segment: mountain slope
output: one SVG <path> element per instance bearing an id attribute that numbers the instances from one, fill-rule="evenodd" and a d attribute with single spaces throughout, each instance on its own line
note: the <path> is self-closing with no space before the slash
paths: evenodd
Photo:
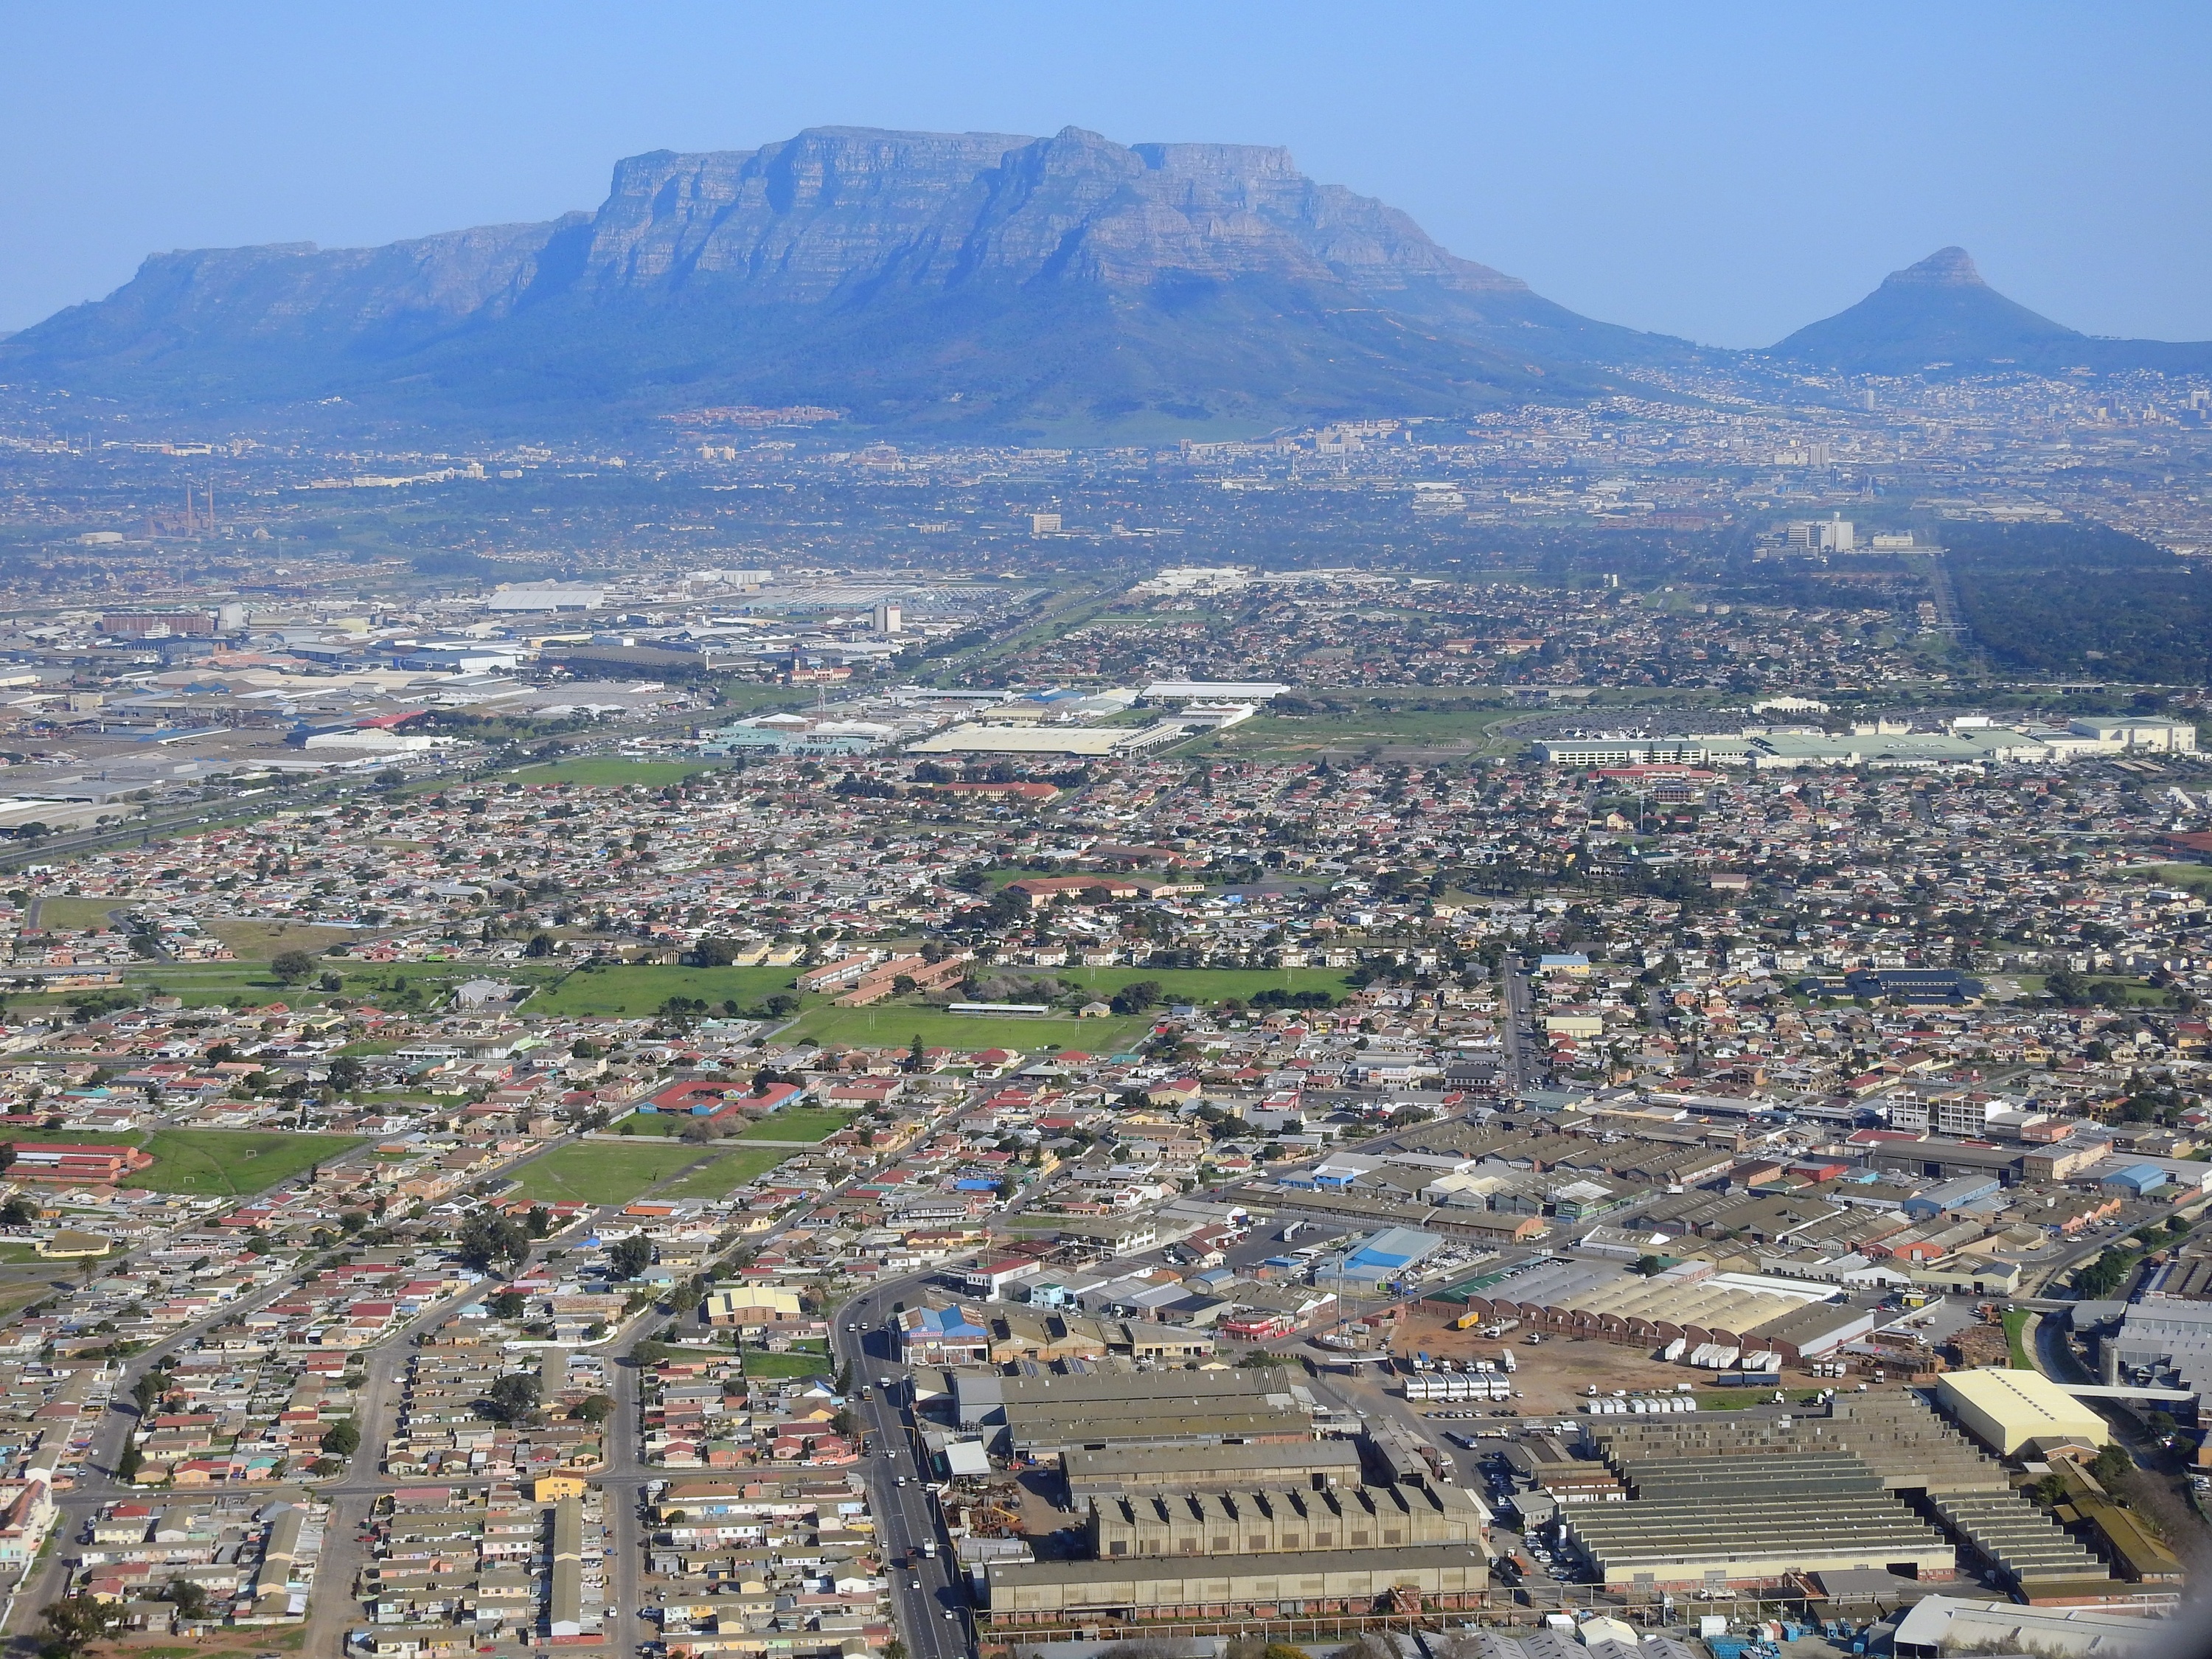
<path id="1" fill-rule="evenodd" d="M 1856 373 L 1906 374 L 1935 366 L 1966 370 L 2012 367 L 2054 373 L 2078 367 L 2106 371 L 2140 368 L 2180 372 L 2212 367 L 2212 343 L 2102 339 L 2087 336 L 2021 307 L 1986 284 L 1966 250 L 1952 246 L 1887 277 L 1873 293 L 1845 311 L 1799 330 L 1771 349 L 1778 356 Z"/>
<path id="2" fill-rule="evenodd" d="M 155 255 L 114 295 L 65 311 L 0 344 L 0 373 L 173 405 L 270 404 L 339 395 L 383 412 L 496 425 L 520 417 L 598 422 L 728 403 L 836 404 L 872 427 L 1017 431 L 1245 429 L 1349 415 L 1444 412 L 1529 394 L 1596 390 L 1611 364 L 1688 358 L 1686 343 L 1581 319 L 1499 272 L 1448 253 L 1395 208 L 1304 177 L 1281 149 L 1212 144 L 1119 144 L 1072 127 L 1050 138 L 825 128 L 753 151 L 644 155 L 619 162 L 602 206 L 545 224 L 485 228 L 358 251 L 292 245 Z"/>

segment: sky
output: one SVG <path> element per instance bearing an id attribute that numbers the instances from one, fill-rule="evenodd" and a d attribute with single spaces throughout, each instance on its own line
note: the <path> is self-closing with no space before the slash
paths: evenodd
<path id="1" fill-rule="evenodd" d="M 2212 151 L 2199 82 L 2212 53 L 2212 7 L 2139 0 L 2126 7 L 2005 3 L 1792 5 L 1224 3 L 840 3 L 410 4 L 0 3 L 0 331 L 112 290 L 149 251 L 289 240 L 343 246 L 596 206 L 616 158 L 651 149 L 745 149 L 824 124 L 1045 134 L 1073 124 L 1120 141 L 1203 140 L 1286 144 L 1306 173 L 1401 206 L 1454 252 L 1498 267 L 1584 314 L 1728 346 L 1763 345 L 1857 300 L 1887 273 L 1954 242 L 2011 298 L 2092 334 L 2212 339 Z"/>

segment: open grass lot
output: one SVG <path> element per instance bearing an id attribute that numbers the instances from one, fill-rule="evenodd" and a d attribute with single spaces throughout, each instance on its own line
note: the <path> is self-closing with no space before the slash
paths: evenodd
<path id="1" fill-rule="evenodd" d="M 2192 863 L 2159 863 L 2132 867 L 2122 872 L 2129 879 L 2143 881 L 2164 886 L 2199 890 L 2212 887 L 2212 865 Z"/>
<path id="2" fill-rule="evenodd" d="M 890 1003 L 860 1008 L 839 1008 L 824 1002 L 802 1016 L 792 1035 L 811 1038 L 821 1043 L 879 1047 L 904 1046 L 918 1035 L 924 1046 L 964 1050 L 1003 1048 L 1035 1054 L 1073 1048 L 1091 1053 L 1122 1052 L 1150 1030 L 1150 1021 L 1143 1017 L 1114 1017 L 1081 1021 L 1072 1018 L 990 1018 L 953 1015 L 933 1007 Z"/>
<path id="3" fill-rule="evenodd" d="M 322 1000 L 317 994 L 281 985 L 264 965 L 241 962 L 199 963 L 143 963 L 126 973 L 126 988 L 143 987 L 158 994 L 174 994 L 193 1008 L 228 1003 L 241 998 L 256 1004 L 283 1000 L 295 1006 Z"/>
<path id="4" fill-rule="evenodd" d="M 763 1147 L 724 1152 L 711 1163 L 684 1176 L 660 1189 L 656 1198 L 720 1198 L 735 1188 L 768 1173 L 793 1154 L 785 1151 Z"/>
<path id="5" fill-rule="evenodd" d="M 256 1193 L 362 1145 L 363 1138 L 345 1135 L 243 1130 L 159 1129 L 149 1139 L 126 1134 L 102 1139 L 142 1145 L 156 1160 L 152 1167 L 130 1177 L 126 1184 L 158 1191 L 209 1196 L 243 1195 Z"/>
<path id="6" fill-rule="evenodd" d="M 856 1114 L 824 1109 L 793 1108 L 773 1114 L 736 1138 L 739 1140 L 769 1140 L 818 1142 L 848 1124 Z"/>
<path id="7" fill-rule="evenodd" d="M 256 1004 L 282 1001 L 293 1007 L 319 1006 L 329 996 L 308 984 L 288 987 L 276 981 L 264 963 L 242 960 L 230 963 L 139 963 L 126 972 L 126 987 L 179 996 L 188 1006 L 200 1007 L 243 1000 Z M 325 972 L 339 975 L 345 996 L 388 1002 L 397 985 L 415 986 L 434 1005 L 453 986 L 483 972 L 480 966 L 441 962 L 368 965 L 341 957 L 323 957 L 317 962 L 317 978 Z M 550 979 L 562 970 L 542 964 L 526 963 L 500 965 L 498 976 L 517 981 Z M 279 941 L 277 950 L 295 948 L 294 943 Z M 292 925 L 295 940 L 301 928 Z"/>
<path id="8" fill-rule="evenodd" d="M 626 1137 L 670 1139 L 679 1135 L 684 1127 L 694 1120 L 688 1113 L 682 1114 L 639 1111 L 627 1115 L 613 1127 L 614 1133 Z"/>
<path id="9" fill-rule="evenodd" d="M 210 922 L 208 930 L 228 944 L 241 963 L 264 963 L 283 952 L 297 949 L 315 955 L 339 943 L 360 937 L 360 930 L 286 921 L 229 920 Z"/>
<path id="10" fill-rule="evenodd" d="M 85 897 L 63 896 L 40 899 L 38 921 L 40 929 L 86 930 L 113 927 L 108 914 L 111 910 L 128 907 L 131 901 L 115 896 Z"/>
<path id="11" fill-rule="evenodd" d="M 743 1008 L 752 1008 L 770 994 L 790 991 L 799 970 L 796 967 L 690 968 L 655 964 L 577 969 L 550 990 L 540 992 L 528 1005 L 530 1013 L 552 1016 L 594 1014 L 641 1016 L 654 1012 L 673 995 L 706 1001 L 718 1012 L 724 1000 L 735 1000 Z"/>
<path id="12" fill-rule="evenodd" d="M 1195 752 L 1236 757 L 1312 759 L 1324 753 L 1343 753 L 1369 747 L 1450 751 L 1466 757 L 1517 748 L 1517 744 L 1495 737 L 1496 726 L 1528 713 L 1527 709 L 1421 710 L 1353 710 L 1301 715 L 1265 713 L 1226 730 Z"/>
<path id="13" fill-rule="evenodd" d="M 657 788 L 702 771 L 717 769 L 718 763 L 702 760 L 669 762 L 634 760 L 617 756 L 603 756 L 525 766 L 507 774 L 520 782 L 536 785 L 565 782 L 586 787 L 609 787 L 640 785 Z"/>
<path id="14" fill-rule="evenodd" d="M 1340 999 L 1349 991 L 1343 970 L 1333 969 L 1155 969 L 1122 967 L 1078 968 L 1034 970 L 1068 984 L 1095 990 L 1100 1000 L 1108 1000 L 1125 985 L 1139 981 L 1154 981 L 1170 1001 L 1211 1005 L 1232 997 L 1246 1000 L 1262 990 L 1273 988 L 1289 993 L 1319 989 Z M 1018 973 L 1020 969 L 997 969 L 999 973 Z"/>
<path id="15" fill-rule="evenodd" d="M 748 1376 L 765 1379 L 802 1378 L 818 1374 L 835 1375 L 834 1363 L 823 1354 L 801 1352 L 774 1353 L 748 1352 L 743 1357 L 744 1372 Z"/>
<path id="16" fill-rule="evenodd" d="M 701 1149 L 693 1144 L 655 1140 L 626 1147 L 596 1142 L 560 1147 L 523 1168 L 519 1177 L 519 1194 L 526 1199 L 603 1204 L 625 1203 L 656 1183 L 701 1158 Z"/>

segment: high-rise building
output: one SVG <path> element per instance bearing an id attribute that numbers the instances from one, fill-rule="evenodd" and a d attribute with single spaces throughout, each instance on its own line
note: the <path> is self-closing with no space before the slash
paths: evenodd
<path id="1" fill-rule="evenodd" d="M 1030 532 L 1033 537 L 1060 533 L 1062 528 L 1062 518 L 1059 513 L 1034 513 L 1030 515 Z"/>
<path id="2" fill-rule="evenodd" d="M 881 635 L 894 635 L 903 632 L 902 610 L 897 603 L 887 601 L 878 603 L 874 608 L 872 622 L 874 631 Z"/>

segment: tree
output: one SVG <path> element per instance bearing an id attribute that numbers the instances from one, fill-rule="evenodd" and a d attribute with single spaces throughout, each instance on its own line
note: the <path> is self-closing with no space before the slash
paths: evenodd
<path id="1" fill-rule="evenodd" d="M 40 1212 L 37 1206 L 22 1195 L 12 1195 L 0 1205 L 0 1225 L 13 1226 L 28 1225 L 38 1219 Z"/>
<path id="2" fill-rule="evenodd" d="M 517 1372 L 502 1375 L 491 1384 L 485 1399 L 486 1415 L 494 1420 L 510 1425 L 529 1415 L 536 1408 L 540 1395 L 540 1383 L 534 1375 Z"/>
<path id="3" fill-rule="evenodd" d="M 289 986 L 303 982 L 312 975 L 314 970 L 313 957 L 306 951 L 297 949 L 278 953 L 270 963 L 271 972 L 279 981 Z"/>
<path id="4" fill-rule="evenodd" d="M 500 1292 L 489 1299 L 488 1309 L 494 1317 L 503 1320 L 518 1320 L 523 1316 L 526 1310 L 526 1300 L 521 1293 L 510 1289 Z"/>
<path id="5" fill-rule="evenodd" d="M 128 1484 L 135 1481 L 143 1463 L 143 1454 L 136 1443 L 127 1443 L 118 1459 L 114 1471 L 115 1476 L 118 1480 Z"/>
<path id="6" fill-rule="evenodd" d="M 615 1241 L 608 1250 L 609 1262 L 617 1276 L 623 1279 L 635 1279 L 652 1263 L 654 1250 L 650 1242 L 639 1235 Z"/>
<path id="7" fill-rule="evenodd" d="M 1665 1263 L 1664 1259 L 1656 1255 L 1646 1255 L 1640 1257 L 1635 1264 L 1635 1271 L 1646 1277 L 1654 1277 L 1664 1270 Z"/>
<path id="8" fill-rule="evenodd" d="M 2110 1488 L 2121 1480 L 2134 1469 L 2133 1459 L 2125 1449 L 2117 1443 L 2109 1443 L 2100 1449 L 2089 1466 L 2089 1471 L 2100 1485 Z"/>
<path id="9" fill-rule="evenodd" d="M 531 1243 L 524 1224 L 490 1210 L 479 1210 L 471 1215 L 460 1229 L 459 1249 L 464 1262 L 480 1272 L 491 1272 L 500 1264 L 519 1265 L 527 1259 Z"/>
<path id="10" fill-rule="evenodd" d="M 1164 1000 L 1164 988 L 1158 981 L 1146 979 L 1129 982 L 1114 994 L 1109 1004 L 1114 1012 L 1120 1015 L 1140 1014 Z"/>
<path id="11" fill-rule="evenodd" d="M 611 1415 L 614 1401 L 605 1394 L 593 1394 L 586 1397 L 574 1407 L 570 1414 L 573 1419 L 589 1424 L 598 1424 L 605 1421 Z"/>
<path id="12" fill-rule="evenodd" d="M 79 1659 L 94 1643 L 116 1632 L 127 1615 L 120 1602 L 106 1602 L 81 1592 L 51 1603 L 41 1614 L 46 1638 L 40 1649 L 44 1659 Z"/>
<path id="13" fill-rule="evenodd" d="M 366 1067 L 358 1057 L 341 1054 L 332 1060 L 328 1069 L 327 1080 L 330 1087 L 336 1094 L 347 1095 L 356 1093 L 365 1085 L 367 1079 Z"/>
<path id="14" fill-rule="evenodd" d="M 525 1224 L 529 1236 L 534 1239 L 544 1239 L 550 1236 L 552 1214 L 546 1206 L 540 1204 L 532 1206 L 525 1217 Z"/>
<path id="15" fill-rule="evenodd" d="M 187 1621 L 198 1622 L 209 1618 L 211 1608 L 210 1600 L 205 1587 L 195 1582 L 179 1577 L 169 1581 L 160 1598 L 176 1607 L 178 1617 Z"/>

